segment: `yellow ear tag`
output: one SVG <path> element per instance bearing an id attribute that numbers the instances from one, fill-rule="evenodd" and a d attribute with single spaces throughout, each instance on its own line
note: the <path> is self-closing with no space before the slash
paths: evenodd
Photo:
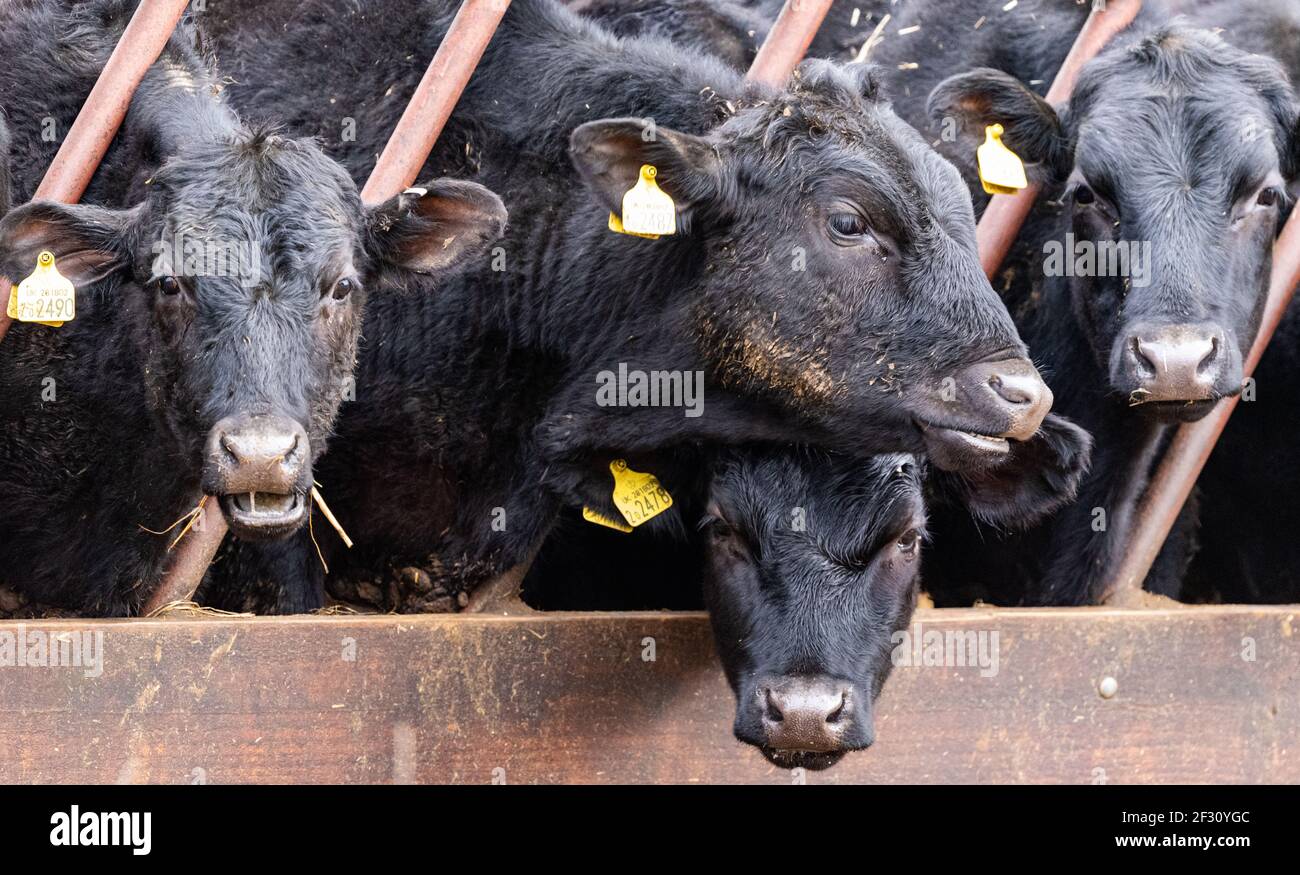
<path id="1" fill-rule="evenodd" d="M 58 272 L 53 253 L 44 250 L 39 254 L 35 270 L 11 291 L 8 312 L 9 317 L 24 322 L 33 322 L 53 327 L 59 327 L 75 318 L 75 286 Z"/>
<path id="2" fill-rule="evenodd" d="M 608 227 L 610 231 L 621 234 L 655 240 L 659 239 L 660 235 L 636 233 L 625 230 L 622 221 L 615 213 L 610 212 L 608 222 Z"/>
<path id="3" fill-rule="evenodd" d="M 977 150 L 978 171 L 985 192 L 991 194 L 1013 194 L 1027 187 L 1027 180 L 1024 166 L 1020 158 L 1002 142 L 1003 128 L 999 123 L 986 127 L 986 140 Z"/>
<path id="4" fill-rule="evenodd" d="M 633 531 L 632 527 L 621 521 L 612 519 L 605 515 L 588 507 L 584 506 L 583 511 L 583 518 L 587 521 L 625 533 L 629 533 Z"/>
<path id="5" fill-rule="evenodd" d="M 675 233 L 676 206 L 672 198 L 659 187 L 656 181 L 657 169 L 651 165 L 642 165 L 637 183 L 623 197 L 621 218 L 610 214 L 609 228 L 617 232 L 656 239 L 662 235 L 671 235 Z"/>
<path id="6" fill-rule="evenodd" d="M 624 460 L 618 459 L 611 462 L 610 467 L 615 482 L 612 497 L 616 506 L 630 526 L 637 527 L 670 508 L 673 503 L 672 497 L 662 486 L 653 474 L 632 471 Z"/>

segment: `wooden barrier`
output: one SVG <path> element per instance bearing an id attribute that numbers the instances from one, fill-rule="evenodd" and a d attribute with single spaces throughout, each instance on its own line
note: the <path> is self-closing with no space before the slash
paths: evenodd
<path id="1" fill-rule="evenodd" d="M 773 766 L 731 736 L 734 702 L 714 658 L 706 617 L 699 614 L 632 614 L 360 616 L 0 623 L 0 656 L 8 634 L 102 632 L 102 675 L 87 678 L 85 668 L 0 666 L 0 782 L 349 782 L 561 783 L 676 782 L 790 783 L 799 777 Z M 826 771 L 803 775 L 808 783 L 893 782 L 1300 782 L 1300 607 L 1187 607 L 1170 610 L 1056 609 L 919 611 L 916 620 L 924 632 L 996 634 L 997 674 L 984 678 L 978 668 L 897 668 L 877 705 L 877 744 Z M 1117 683 L 1110 699 L 1099 692 L 1106 677 Z"/>

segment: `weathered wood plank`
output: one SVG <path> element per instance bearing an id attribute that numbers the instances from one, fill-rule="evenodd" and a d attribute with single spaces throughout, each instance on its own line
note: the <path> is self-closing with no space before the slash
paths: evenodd
<path id="1" fill-rule="evenodd" d="M 512 617 L 475 616 L 327 617 L 0 623 L 0 663 L 7 632 L 103 632 L 103 674 L 87 678 L 84 668 L 0 666 L 0 780 L 7 782 L 377 782 L 406 781 L 487 783 L 503 775 L 508 782 L 789 782 L 792 778 L 731 738 L 732 698 L 714 660 L 706 618 L 695 614 L 538 614 Z M 808 782 L 956 781 L 1111 782 L 1182 781 L 1297 782 L 1300 774 L 1300 608 L 1213 607 L 1164 610 L 948 610 L 917 613 L 927 630 L 998 633 L 998 673 L 984 678 L 977 667 L 898 668 L 879 704 L 877 745 L 826 772 L 808 774 Z M 1117 679 L 1118 692 L 1106 700 L 1096 690 L 1105 675 Z M 653 638 L 654 661 L 642 659 Z"/>

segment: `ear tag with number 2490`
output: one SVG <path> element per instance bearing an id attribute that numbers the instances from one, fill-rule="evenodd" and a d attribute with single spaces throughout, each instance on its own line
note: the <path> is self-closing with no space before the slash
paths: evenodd
<path id="1" fill-rule="evenodd" d="M 7 314 L 9 318 L 24 322 L 32 322 L 58 328 L 76 317 L 75 287 L 72 282 L 58 272 L 53 254 L 47 250 L 39 253 L 35 270 L 10 292 Z"/>

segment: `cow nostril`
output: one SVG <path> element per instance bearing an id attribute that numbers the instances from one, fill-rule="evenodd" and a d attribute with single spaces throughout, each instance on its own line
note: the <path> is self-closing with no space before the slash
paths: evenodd
<path id="1" fill-rule="evenodd" d="M 235 444 L 228 435 L 223 434 L 219 439 L 219 444 L 232 461 L 237 464 L 241 464 L 241 459 L 239 453 Z"/>
<path id="2" fill-rule="evenodd" d="M 988 383 L 995 393 L 1004 400 L 1013 404 L 1024 404 L 1029 403 L 1031 399 L 1022 391 L 1012 387 L 1008 386 L 1000 375 L 995 374 L 989 378 Z"/>
<path id="3" fill-rule="evenodd" d="M 995 373 L 989 377 L 987 383 L 991 390 L 1003 401 L 1010 405 L 1019 406 L 1032 406 L 1038 404 L 1041 398 L 1041 383 L 1036 376 L 1032 377 L 1016 375 L 1011 376 Z"/>
<path id="4" fill-rule="evenodd" d="M 1202 373 L 1215 363 L 1219 353 L 1220 343 L 1218 336 L 1215 336 L 1210 338 L 1210 349 L 1197 365 L 1197 369 L 1198 373 Z"/>
<path id="5" fill-rule="evenodd" d="M 1147 353 L 1140 338 L 1134 337 L 1131 342 L 1132 351 L 1135 363 L 1140 373 L 1148 377 L 1154 377 L 1158 369 L 1156 363 Z"/>
<path id="6" fill-rule="evenodd" d="M 846 702 L 846 697 L 841 691 L 838 702 L 834 708 L 825 718 L 826 724 L 834 724 L 838 722 L 843 714 Z"/>
<path id="7" fill-rule="evenodd" d="M 781 723 L 784 719 L 784 714 L 778 705 L 773 694 L 773 692 L 770 688 L 765 690 L 764 716 L 769 721 L 775 723 Z"/>

